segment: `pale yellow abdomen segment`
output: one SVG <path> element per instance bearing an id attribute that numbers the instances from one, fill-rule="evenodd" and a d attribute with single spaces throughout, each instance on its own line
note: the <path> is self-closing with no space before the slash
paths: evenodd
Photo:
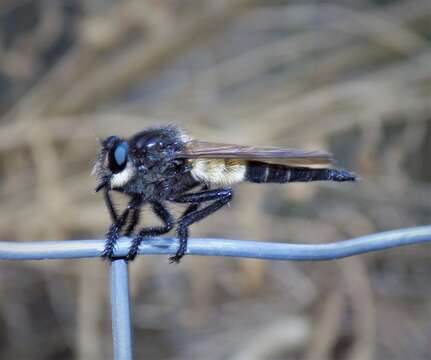
<path id="1" fill-rule="evenodd" d="M 197 180 L 208 184 L 215 185 L 228 186 L 239 182 L 244 181 L 246 170 L 246 162 L 241 160 L 221 159 L 194 159 L 190 160 L 192 167 L 191 175 Z"/>

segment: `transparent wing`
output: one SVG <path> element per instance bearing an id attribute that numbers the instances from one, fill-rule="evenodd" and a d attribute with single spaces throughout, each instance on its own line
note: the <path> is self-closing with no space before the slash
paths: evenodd
<path id="1" fill-rule="evenodd" d="M 307 151 L 292 149 L 287 149 L 272 147 L 265 147 L 245 146 L 230 144 L 216 143 L 193 140 L 187 143 L 183 151 L 177 153 L 177 158 L 186 158 L 193 159 L 197 158 L 214 159 L 233 159 L 255 161 L 292 166 L 325 166 L 329 164 L 333 161 L 332 154 L 322 151 Z"/>

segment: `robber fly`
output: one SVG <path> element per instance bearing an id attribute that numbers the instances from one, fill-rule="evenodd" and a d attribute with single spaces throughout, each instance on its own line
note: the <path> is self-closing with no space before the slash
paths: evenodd
<path id="1" fill-rule="evenodd" d="M 321 151 L 306 151 L 268 147 L 257 147 L 205 142 L 194 140 L 175 125 L 148 128 L 127 139 L 111 136 L 101 142 L 101 149 L 96 160 L 93 171 L 99 181 L 95 191 L 103 190 L 105 202 L 113 223 L 106 235 L 106 242 L 103 256 L 112 258 L 115 245 L 121 235 L 130 236 L 138 223 L 141 209 L 145 204 L 149 204 L 154 212 L 162 221 L 163 225 L 143 228 L 134 235 L 127 257 L 131 261 L 137 254 L 139 245 L 147 238 L 168 233 L 176 224 L 179 246 L 175 256 L 170 257 L 170 262 L 179 262 L 186 252 L 190 225 L 205 218 L 220 209 L 232 199 L 233 194 L 231 186 L 242 181 L 254 183 L 277 183 L 323 181 L 355 181 L 355 176 L 346 170 L 329 168 L 332 161 L 331 154 Z M 125 210 L 119 214 L 113 205 L 110 194 L 111 189 L 126 194 L 130 199 Z M 166 205 L 167 201 L 188 205 L 182 215 L 177 219 L 172 215 Z"/>

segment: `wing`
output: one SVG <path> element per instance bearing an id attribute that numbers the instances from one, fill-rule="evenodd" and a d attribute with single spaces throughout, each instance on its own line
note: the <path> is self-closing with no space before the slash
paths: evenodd
<path id="1" fill-rule="evenodd" d="M 292 166 L 325 166 L 329 164 L 333 161 L 332 154 L 322 151 L 305 151 L 293 149 L 287 149 L 272 147 L 263 147 L 245 146 L 229 144 L 206 142 L 191 140 L 186 145 L 183 151 L 179 152 L 176 157 L 192 159 L 200 158 L 207 159 L 233 159 L 255 161 Z"/>

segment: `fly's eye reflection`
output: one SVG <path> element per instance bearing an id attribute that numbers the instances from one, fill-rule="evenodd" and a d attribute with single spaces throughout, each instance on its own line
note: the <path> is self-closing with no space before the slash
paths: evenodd
<path id="1" fill-rule="evenodd" d="M 127 160 L 129 148 L 127 142 L 122 142 L 118 144 L 110 151 L 109 156 L 109 167 L 112 172 L 115 173 L 121 172 L 125 167 L 127 163 Z"/>
<path id="2" fill-rule="evenodd" d="M 148 142 L 146 145 L 147 150 L 152 151 L 160 151 L 164 149 L 165 145 L 163 141 L 161 140 L 155 139 L 153 139 L 149 141 Z"/>
<path id="3" fill-rule="evenodd" d="M 160 141 L 156 143 L 155 147 L 157 151 L 163 150 L 164 148 L 164 143 L 161 141 Z"/>

